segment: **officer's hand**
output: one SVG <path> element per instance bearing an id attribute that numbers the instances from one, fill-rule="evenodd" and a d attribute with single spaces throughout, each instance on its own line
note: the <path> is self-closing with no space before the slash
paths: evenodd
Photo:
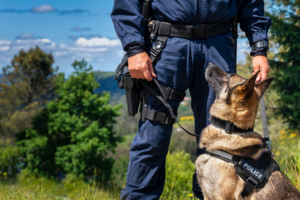
<path id="1" fill-rule="evenodd" d="M 256 82 L 262 81 L 266 79 L 270 71 L 270 67 L 266 56 L 262 56 L 258 55 L 258 56 L 253 57 L 252 64 L 254 70 L 253 74 L 254 74 L 258 71 L 260 71 L 257 77 Z"/>
<path id="2" fill-rule="evenodd" d="M 142 52 L 131 57 L 129 57 L 128 62 L 128 67 L 130 74 L 133 78 L 140 79 L 146 79 L 149 81 L 153 80 L 152 79 L 152 77 L 156 77 L 156 75 L 153 68 L 152 62 L 150 58 L 146 52 Z"/>

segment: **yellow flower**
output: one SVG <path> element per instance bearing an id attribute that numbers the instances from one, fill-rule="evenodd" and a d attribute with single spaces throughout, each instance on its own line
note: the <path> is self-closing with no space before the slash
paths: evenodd
<path id="1" fill-rule="evenodd" d="M 190 198 L 191 197 L 195 196 L 193 194 L 189 194 Z"/>
<path id="2" fill-rule="evenodd" d="M 291 135 L 287 138 L 291 139 L 296 137 L 298 135 L 295 133 L 291 133 Z"/>

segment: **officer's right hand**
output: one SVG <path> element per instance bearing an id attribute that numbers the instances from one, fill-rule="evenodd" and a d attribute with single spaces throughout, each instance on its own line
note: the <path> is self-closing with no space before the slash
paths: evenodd
<path id="1" fill-rule="evenodd" d="M 152 62 L 150 58 L 146 52 L 141 52 L 143 53 L 140 53 L 128 58 L 128 67 L 130 74 L 133 77 L 131 78 L 142 79 L 146 79 L 149 81 L 153 80 L 152 79 L 152 77 L 156 77 L 156 75 L 153 68 Z"/>

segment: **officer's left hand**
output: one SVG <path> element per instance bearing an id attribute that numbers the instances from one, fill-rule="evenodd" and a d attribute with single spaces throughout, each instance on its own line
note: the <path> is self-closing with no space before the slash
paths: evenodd
<path id="1" fill-rule="evenodd" d="M 258 70 L 259 72 L 259 73 L 257 77 L 256 82 L 262 81 L 266 79 L 270 71 L 270 67 L 266 56 L 263 56 L 259 55 L 254 57 L 253 56 L 252 65 L 254 70 L 253 74 L 255 74 Z"/>

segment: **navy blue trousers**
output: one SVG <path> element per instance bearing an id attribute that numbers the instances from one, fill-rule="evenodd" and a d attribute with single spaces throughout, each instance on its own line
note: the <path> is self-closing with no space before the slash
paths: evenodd
<path id="1" fill-rule="evenodd" d="M 157 63 L 155 67 L 157 78 L 160 84 L 174 88 L 179 91 L 183 91 L 190 90 L 192 108 L 195 120 L 195 133 L 200 135 L 203 128 L 210 124 L 209 119 L 209 110 L 215 99 L 215 95 L 205 79 L 205 69 L 209 62 L 213 62 L 225 71 L 233 74 L 234 68 L 234 46 L 231 32 L 229 32 L 204 39 L 196 39 L 192 40 L 180 38 L 169 38 L 164 49 L 162 51 L 161 58 Z M 147 120 L 143 123 L 140 119 L 139 126 L 139 130 L 134 139 L 130 149 L 130 159 L 127 174 L 127 182 L 125 187 L 121 192 L 121 200 L 155 200 L 159 198 L 163 191 L 165 179 L 165 171 L 166 157 L 172 132 L 172 125 L 163 125 Z M 158 110 L 169 113 L 166 108 L 155 96 L 151 95 L 148 102 L 151 109 Z M 203 199 L 202 193 L 196 179 L 196 173 L 193 177 L 193 190 L 196 197 Z M 180 102 L 174 101 L 168 101 L 176 114 Z M 196 139 L 195 148 L 197 156 L 205 152 L 198 148 L 199 139 Z"/>

